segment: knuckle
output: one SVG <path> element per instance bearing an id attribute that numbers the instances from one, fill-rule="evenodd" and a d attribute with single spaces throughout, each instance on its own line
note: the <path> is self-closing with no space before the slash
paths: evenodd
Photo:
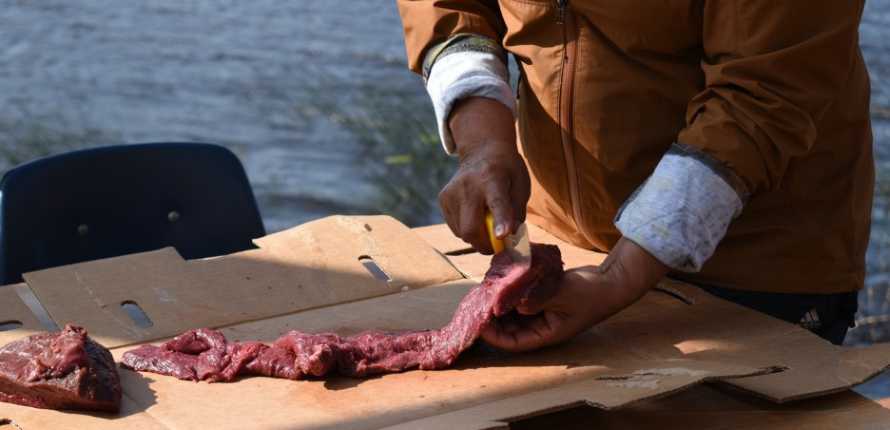
<path id="1" fill-rule="evenodd" d="M 443 190 L 439 192 L 438 197 L 438 201 L 440 205 L 444 209 L 447 205 L 448 200 L 448 196 L 447 185 Z"/>
<path id="2" fill-rule="evenodd" d="M 506 197 L 498 193 L 499 194 L 494 194 L 489 196 L 488 201 L 489 205 L 494 209 L 498 209 L 502 208 L 507 209 L 511 205 Z"/>

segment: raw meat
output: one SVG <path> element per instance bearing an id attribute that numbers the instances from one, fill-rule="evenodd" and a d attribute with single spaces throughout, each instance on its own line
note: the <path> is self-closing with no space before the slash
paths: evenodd
<path id="1" fill-rule="evenodd" d="M 282 336 L 271 345 L 255 342 L 228 343 L 220 332 L 208 329 L 191 330 L 160 346 L 145 345 L 124 354 L 121 364 L 126 368 L 163 374 L 186 380 L 204 380 L 212 382 L 227 382 L 244 375 L 259 375 L 290 379 L 325 376 L 334 373 L 355 377 L 396 372 L 417 368 L 427 370 L 446 368 L 452 364 L 462 352 L 472 345 L 491 318 L 504 315 L 530 296 L 543 297 L 553 293 L 563 272 L 560 250 L 554 245 L 533 244 L 531 263 L 517 264 L 504 253 L 495 255 L 482 283 L 470 290 L 460 303 L 449 324 L 438 330 L 397 333 L 387 333 L 373 330 L 345 337 L 330 333 L 312 334 L 292 331 Z"/>
<path id="2" fill-rule="evenodd" d="M 85 329 L 68 324 L 61 332 L 36 334 L 0 347 L 0 401 L 47 409 L 70 409 L 118 412 L 122 393 L 119 377 L 112 356 L 108 350 L 88 337 Z"/>

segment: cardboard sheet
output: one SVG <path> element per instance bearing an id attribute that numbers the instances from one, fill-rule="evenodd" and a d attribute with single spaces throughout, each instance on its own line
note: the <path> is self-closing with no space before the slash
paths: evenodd
<path id="1" fill-rule="evenodd" d="M 333 216 L 255 240 L 261 248 L 205 260 L 185 261 L 171 248 L 66 266 L 25 274 L 24 278 L 54 320 L 59 324 L 75 322 L 87 328 L 97 340 L 109 347 L 131 344 L 175 335 L 188 327 L 216 327 L 350 301 L 389 294 L 461 278 L 449 262 L 415 234 L 392 218 L 383 216 L 351 217 Z M 125 303 L 136 303 L 153 322 L 149 327 L 138 326 L 121 305 Z M 392 279 L 388 281 L 375 278 L 362 263 L 361 258 L 370 258 Z"/>
<path id="2" fill-rule="evenodd" d="M 735 380 L 731 384 L 778 402 L 784 402 L 806 397 L 844 390 L 848 387 L 862 382 L 890 363 L 890 344 L 875 345 L 868 348 L 840 348 L 822 341 L 804 329 L 751 311 L 740 312 L 733 310 L 739 307 L 705 293 L 698 289 L 683 283 L 666 281 L 660 286 L 663 290 L 682 297 L 686 300 L 699 303 L 698 308 L 708 312 L 700 319 L 708 323 L 696 322 L 691 325 L 679 326 L 674 323 L 666 325 L 645 323 L 647 327 L 656 326 L 665 327 L 668 333 L 676 335 L 671 346 L 685 353 L 698 355 L 706 359 L 723 360 L 722 349 L 708 346 L 708 335 L 701 334 L 702 330 L 710 331 L 723 330 L 722 334 L 732 333 L 723 349 L 734 348 L 735 344 L 752 345 L 752 339 L 760 349 L 747 348 L 745 353 L 738 352 L 740 362 L 755 367 L 774 365 L 788 367 L 784 372 Z M 420 235 L 443 253 L 458 253 L 451 258 L 462 272 L 480 275 L 486 270 L 489 257 L 466 251 L 466 244 L 452 234 L 446 225 L 441 224 L 417 229 Z M 559 244 L 567 268 L 600 263 L 606 255 L 581 249 L 566 243 L 535 226 L 530 226 L 529 233 L 531 241 Z M 660 332 L 662 340 L 672 338 Z M 644 343 L 646 349 L 652 346 L 648 343 Z"/>
<path id="3" fill-rule="evenodd" d="M 728 390 L 720 390 L 708 385 L 702 385 L 669 397 L 642 401 L 619 410 L 604 411 L 588 406 L 580 406 L 549 414 L 532 416 L 517 420 L 510 420 L 510 430 L 550 429 L 570 430 L 593 429 L 604 430 L 647 429 L 670 430 L 731 430 L 754 429 L 785 430 L 811 429 L 828 430 L 883 430 L 890 427 L 890 411 L 878 403 L 862 397 L 850 391 L 792 404 L 778 405 Z M 496 422 L 489 429 L 508 429 L 506 422 Z M 428 428 L 424 422 L 413 422 L 414 428 Z M 461 428 L 456 424 L 453 428 Z"/>
<path id="4" fill-rule="evenodd" d="M 16 289 L 22 287 L 22 284 L 0 287 L 0 324 L 5 323 L 20 323 L 21 327 L 17 329 L 8 331 L 0 331 L 0 346 L 30 334 L 44 330 L 43 326 L 17 294 Z"/>
<path id="5" fill-rule="evenodd" d="M 656 398 L 671 396 L 705 382 L 740 389 L 777 402 L 841 391 L 871 376 L 890 363 L 890 346 L 853 350 L 832 346 L 805 330 L 708 295 L 695 287 L 668 281 L 626 310 L 563 345 L 527 354 L 504 354 L 477 345 L 450 370 L 414 371 L 361 380 L 337 377 L 324 381 L 291 381 L 252 377 L 230 384 L 190 383 L 163 376 L 120 370 L 125 392 L 125 413 L 119 417 L 53 412 L 0 404 L 0 420 L 11 420 L 24 429 L 62 427 L 91 429 L 118 428 L 174 429 L 217 428 L 297 429 L 302 428 L 503 428 L 505 423 L 583 404 L 603 409 L 631 410 Z M 415 233 L 388 217 L 330 217 L 255 241 L 261 248 L 200 261 L 183 261 L 171 248 L 27 274 L 26 280 L 57 324 L 71 321 L 83 324 L 119 358 L 132 344 L 158 340 L 198 326 L 220 326 L 231 340 L 271 340 L 291 329 L 349 334 L 368 328 L 397 331 L 440 327 L 447 322 L 460 298 L 480 279 L 463 280 L 457 270 L 478 277 L 488 266 L 489 257 L 467 252 L 442 225 L 425 228 Z M 845 403 L 839 398 L 824 416 L 865 429 L 884 416 L 861 404 Z M 572 247 L 532 227 L 531 240 L 559 244 L 568 267 L 600 263 L 604 255 Z M 124 301 L 138 302 L 155 324 L 139 328 L 119 306 Z M 0 291 L 0 320 L 9 313 L 29 319 L 18 297 Z M 358 259 L 371 257 L 391 279 L 386 282 L 372 277 Z M 767 415 L 761 428 L 777 428 L 779 420 Z M 737 410 L 748 423 L 755 423 L 757 414 Z M 865 412 L 864 419 L 853 419 L 850 411 Z"/>
<path id="6" fill-rule="evenodd" d="M 107 414 L 91 414 L 78 412 L 58 411 L 39 409 L 0 402 L 0 430 L 42 430 L 55 429 L 100 430 L 168 430 L 166 427 L 144 412 L 142 407 L 125 395 L 122 401 L 122 409 L 119 415 Z M 2 426 L 7 423 L 7 427 Z"/>
<path id="7" fill-rule="evenodd" d="M 614 407 L 645 397 L 663 395 L 705 380 L 754 374 L 766 370 L 726 363 L 697 361 L 640 354 L 626 348 L 604 348 L 599 345 L 602 336 L 591 333 L 567 346 L 531 354 L 503 354 L 478 348 L 460 360 L 456 368 L 440 371 L 415 371 L 362 380 L 335 378 L 324 381 L 286 381 L 263 378 L 249 378 L 235 384 L 190 383 L 163 376 L 121 371 L 126 386 L 148 386 L 148 398 L 131 393 L 148 413 L 172 429 L 190 429 L 203 422 L 209 428 L 240 428 L 249 422 L 257 428 L 319 428 L 327 426 L 354 429 L 379 428 L 529 393 L 555 405 L 586 399 L 604 407 Z M 228 327 L 223 330 L 229 338 L 271 340 L 293 327 L 312 332 L 333 331 L 347 335 L 371 327 L 389 330 L 413 330 L 442 326 L 449 320 L 455 305 L 475 282 L 458 281 L 442 285 Z M 654 294 L 642 306 L 687 306 L 665 294 Z M 181 408 L 182 404 L 197 398 L 211 398 L 215 400 Z M 226 414 L 213 413 L 225 409 Z M 119 348 L 117 354 L 128 348 Z"/>
<path id="8" fill-rule="evenodd" d="M 653 334 L 658 337 L 639 343 L 649 348 L 670 348 L 684 357 L 708 360 L 729 361 L 754 367 L 779 366 L 783 371 L 760 376 L 725 381 L 725 383 L 780 403 L 841 391 L 867 380 L 890 365 L 890 344 L 879 344 L 864 348 L 848 348 L 833 345 L 802 328 L 717 298 L 695 287 L 683 283 L 666 281 L 661 288 L 680 294 L 692 303 L 690 311 L 697 314 L 695 319 L 665 321 L 662 326 L 657 319 L 649 321 L 655 326 L 665 328 Z M 651 331 L 651 327 L 638 327 L 644 331 Z"/>
<path id="9" fill-rule="evenodd" d="M 501 420 L 556 410 L 581 403 L 606 409 L 617 408 L 645 399 L 667 395 L 710 379 L 733 385 L 746 379 L 733 377 L 807 365 L 808 357 L 785 356 L 763 361 L 753 357 L 781 336 L 800 336 L 800 346 L 813 353 L 825 356 L 818 373 L 806 377 L 822 381 L 822 389 L 841 390 L 851 382 L 819 376 L 851 372 L 841 355 L 845 352 L 800 329 L 678 284 L 663 286 L 684 299 L 659 291 L 648 294 L 640 303 L 563 346 L 529 354 L 511 355 L 476 349 L 463 358 L 454 369 L 431 372 L 416 371 L 365 380 L 340 379 L 294 382 L 252 378 L 233 384 L 192 384 L 161 376 L 123 372 L 125 380 L 146 378 L 152 395 L 147 401 L 134 396 L 147 412 L 173 429 L 186 429 L 207 421 L 213 410 L 224 409 L 231 414 L 209 422 L 217 428 L 231 428 L 248 421 L 231 421 L 233 415 L 266 428 L 316 428 L 328 426 L 359 429 L 418 424 L 422 427 L 486 428 Z M 224 328 L 229 338 L 270 340 L 292 328 L 315 332 L 332 331 L 347 334 L 371 327 L 393 330 L 414 330 L 440 326 L 447 322 L 454 306 L 474 282 L 460 281 L 438 286 Z M 216 399 L 213 403 L 181 409 L 178 405 L 203 395 Z M 737 323 L 749 327 L 750 336 L 740 335 Z M 713 315 L 722 315 L 713 325 Z"/>

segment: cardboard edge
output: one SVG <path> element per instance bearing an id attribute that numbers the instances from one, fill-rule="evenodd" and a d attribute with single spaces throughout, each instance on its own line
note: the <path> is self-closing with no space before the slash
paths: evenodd
<path id="1" fill-rule="evenodd" d="M 46 330 L 53 331 L 57 331 L 61 329 L 56 321 L 51 317 L 46 309 L 37 297 L 34 291 L 25 282 L 14 287 L 20 299 L 29 309 Z"/>
<path id="2" fill-rule="evenodd" d="M 848 368 L 841 367 L 852 363 L 864 371 L 863 376 L 848 378 L 838 378 L 841 383 L 826 389 L 807 392 L 802 392 L 781 397 L 770 394 L 753 388 L 745 382 L 745 377 L 734 380 L 728 379 L 716 381 L 722 386 L 778 404 L 787 404 L 843 392 L 874 379 L 890 368 L 890 343 L 884 343 L 862 348 L 842 348 L 838 368 L 843 370 Z M 849 360 L 849 355 L 855 355 L 866 360 Z M 763 375 L 751 375 L 756 376 L 769 377 L 770 373 Z"/>
<path id="3" fill-rule="evenodd" d="M 0 304 L 3 310 L 0 316 L 0 322 L 11 321 L 15 321 L 22 324 L 21 329 L 36 329 L 43 328 L 41 323 L 21 297 L 18 290 L 22 288 L 28 288 L 25 284 L 21 283 L 0 287 Z"/>
<path id="4" fill-rule="evenodd" d="M 12 285 L 0 287 L 0 319 L 0 323 L 7 322 L 14 322 L 22 324 L 19 327 L 4 331 L 0 331 L 0 346 L 28 335 L 44 331 L 48 329 L 44 324 L 33 312 L 28 306 L 26 302 L 21 298 L 18 290 L 22 288 L 27 288 L 26 284 L 14 284 Z"/>
<path id="5" fill-rule="evenodd" d="M 773 369 L 761 369 L 712 363 L 717 368 L 729 368 L 726 374 L 716 374 L 696 376 L 690 375 L 663 375 L 656 383 L 668 381 L 668 387 L 649 395 L 633 395 L 628 401 L 612 404 L 594 401 L 592 393 L 597 387 L 637 373 L 631 372 L 614 372 L 602 375 L 592 375 L 579 381 L 529 392 L 516 396 L 509 396 L 465 408 L 439 414 L 435 413 L 409 421 L 386 427 L 385 430 L 401 430 L 417 428 L 449 430 L 456 427 L 479 430 L 508 429 L 512 422 L 584 405 L 608 411 L 624 408 L 643 401 L 666 397 L 702 384 L 729 378 L 738 378 L 757 375 L 773 371 Z M 663 362 L 672 365 L 685 362 L 704 364 L 707 362 L 680 359 Z M 546 404 L 539 408 L 528 408 L 529 403 Z"/>
<path id="6" fill-rule="evenodd" d="M 472 246 L 464 242 L 453 234 L 445 223 L 412 228 L 411 230 L 438 251 L 445 257 L 448 258 L 450 253 L 474 252 Z"/>

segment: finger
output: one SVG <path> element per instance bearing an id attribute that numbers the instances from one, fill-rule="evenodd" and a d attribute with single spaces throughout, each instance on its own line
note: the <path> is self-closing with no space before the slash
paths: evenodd
<path id="1" fill-rule="evenodd" d="M 505 333 L 511 333 L 509 334 L 515 333 L 521 330 L 523 328 L 512 318 L 503 321 L 499 321 L 501 331 Z"/>
<path id="2" fill-rule="evenodd" d="M 527 168 L 524 163 L 520 160 L 521 165 L 518 173 L 515 173 L 511 179 L 510 196 L 516 224 L 517 225 L 525 221 L 527 214 L 527 206 L 530 195 L 531 186 Z"/>
<path id="3" fill-rule="evenodd" d="M 522 299 L 525 300 L 516 306 L 516 310 L 519 314 L 524 315 L 535 315 L 541 312 L 544 308 L 544 303 L 539 301 L 534 301 Z"/>
<path id="4" fill-rule="evenodd" d="M 495 229 L 494 233 L 496 237 L 502 239 L 515 231 L 515 226 L 514 209 L 512 205 L 509 191 L 510 183 L 506 180 L 493 180 L 486 183 L 485 197 L 487 205 L 493 216 Z"/>
<path id="5" fill-rule="evenodd" d="M 538 313 L 550 306 L 552 309 L 556 310 L 560 307 L 550 302 L 558 295 L 561 279 L 543 279 L 535 287 L 530 290 L 526 296 L 521 298 L 519 303 L 516 308 L 519 313 L 526 315 L 530 315 Z"/>
<path id="6" fill-rule="evenodd" d="M 496 321 L 492 321 L 481 330 L 480 336 L 486 343 L 495 348 L 506 351 L 519 351 L 520 349 L 518 342 L 515 336 L 516 331 L 509 331 L 505 330 L 502 324 Z"/>
<path id="7" fill-rule="evenodd" d="M 518 329 L 511 331 L 506 330 L 500 322 L 496 320 L 483 329 L 481 335 L 484 341 L 496 348 L 512 352 L 519 352 L 533 350 L 551 344 L 556 337 L 556 332 L 550 320 L 544 315 L 522 318 Z"/>
<path id="8" fill-rule="evenodd" d="M 460 224 L 459 212 L 453 209 L 452 194 L 452 184 L 448 183 L 439 194 L 438 198 L 440 207 L 444 218 L 449 228 L 454 235 L 458 237 L 460 236 L 459 228 Z"/>
<path id="9" fill-rule="evenodd" d="M 470 244 L 479 252 L 487 255 L 492 253 L 491 244 L 487 232 L 484 219 L 484 204 L 479 198 L 475 198 L 475 195 L 465 194 L 465 198 L 461 203 L 459 210 L 460 214 L 459 235 L 464 241 Z"/>

